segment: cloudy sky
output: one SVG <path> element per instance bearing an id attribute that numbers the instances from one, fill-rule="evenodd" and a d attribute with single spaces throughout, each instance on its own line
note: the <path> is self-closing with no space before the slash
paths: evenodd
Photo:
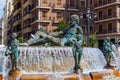
<path id="1" fill-rule="evenodd" d="M 3 10 L 6 0 L 0 0 L 0 19 L 3 14 Z"/>

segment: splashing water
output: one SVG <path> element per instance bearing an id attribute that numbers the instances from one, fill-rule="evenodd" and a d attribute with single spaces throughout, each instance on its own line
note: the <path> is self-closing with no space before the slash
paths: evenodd
<path id="1" fill-rule="evenodd" d="M 98 71 L 103 70 L 104 66 L 106 65 L 106 61 L 104 57 L 102 52 L 97 48 L 84 48 L 83 50 L 83 54 L 81 62 L 81 66 L 83 69 L 83 73 L 88 73 L 92 71 L 93 72 L 94 71 Z"/>
<path id="2" fill-rule="evenodd" d="M 70 47 L 21 47 L 19 48 L 20 52 L 20 53 L 18 61 L 18 65 L 19 69 L 21 69 L 22 70 L 24 74 L 49 74 L 58 73 L 63 74 L 68 73 L 72 73 L 72 69 L 74 66 L 74 60 L 72 52 L 72 48 Z M 102 52 L 97 48 L 84 48 L 83 50 L 83 54 L 81 62 L 81 66 L 83 70 L 84 73 L 96 70 L 102 70 L 105 65 L 106 65 L 106 61 L 104 57 Z M 5 48 L 0 48 L 0 53 L 1 53 L 0 55 L 3 56 L 5 55 Z M 7 67 L 6 65 L 6 69 L 9 69 L 8 65 Z"/>
<path id="3" fill-rule="evenodd" d="M 82 77 L 80 69 L 78 69 L 78 78 L 79 80 L 83 80 L 83 77 Z"/>

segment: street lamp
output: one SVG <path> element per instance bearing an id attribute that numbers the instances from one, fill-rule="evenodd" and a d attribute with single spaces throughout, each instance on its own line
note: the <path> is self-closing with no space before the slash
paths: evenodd
<path id="1" fill-rule="evenodd" d="M 90 32 L 90 24 L 92 19 L 93 21 L 96 17 L 97 19 L 97 14 L 92 12 L 91 11 L 89 6 L 87 6 L 86 13 L 86 25 L 87 37 L 87 43 L 89 47 L 90 43 L 90 38 L 89 40 Z M 83 19 L 83 13 L 80 13 L 80 18 Z M 93 18 L 92 17 L 93 14 Z"/>

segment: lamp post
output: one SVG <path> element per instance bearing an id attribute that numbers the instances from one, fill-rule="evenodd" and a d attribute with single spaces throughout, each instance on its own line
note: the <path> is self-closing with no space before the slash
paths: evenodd
<path id="1" fill-rule="evenodd" d="M 90 43 L 90 38 L 89 40 L 90 32 L 90 26 L 91 20 L 94 20 L 97 16 L 97 14 L 92 12 L 91 13 L 90 7 L 90 3 L 89 5 L 90 1 L 88 0 L 87 3 L 86 16 L 86 25 L 87 37 L 87 43 L 89 47 Z M 80 13 L 80 17 L 82 20 L 83 16 L 83 13 Z M 93 14 L 93 19 L 92 17 Z"/>

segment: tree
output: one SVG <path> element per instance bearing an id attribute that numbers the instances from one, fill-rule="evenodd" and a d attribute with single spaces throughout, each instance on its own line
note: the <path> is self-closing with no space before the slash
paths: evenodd
<path id="1" fill-rule="evenodd" d="M 22 43 L 24 42 L 24 38 L 22 37 L 18 37 L 19 42 Z"/>
<path id="2" fill-rule="evenodd" d="M 90 35 L 89 39 L 90 37 L 90 46 L 93 47 L 97 47 L 98 45 L 98 41 L 96 37 L 96 32 L 98 31 L 96 31 L 91 35 Z"/>
<path id="3" fill-rule="evenodd" d="M 66 28 L 67 26 L 68 28 L 68 24 L 63 20 L 59 21 L 59 22 L 57 26 L 58 28 L 53 31 L 60 31 Z"/>

